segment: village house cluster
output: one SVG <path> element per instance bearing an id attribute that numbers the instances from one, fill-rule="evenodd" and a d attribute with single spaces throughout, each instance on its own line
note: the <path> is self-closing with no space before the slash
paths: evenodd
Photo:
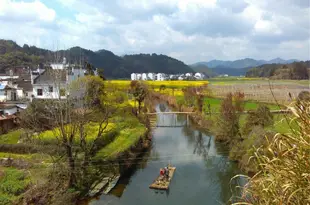
<path id="1" fill-rule="evenodd" d="M 10 69 L 9 73 L 4 74 L 0 74 L 0 134 L 14 128 L 16 116 L 22 109 L 26 109 L 29 102 L 35 99 L 63 99 L 69 94 L 67 88 L 70 83 L 80 77 L 87 75 L 87 71 L 83 66 L 77 65 L 71 65 L 66 62 L 66 58 L 63 58 L 63 63 L 54 63 L 33 69 L 24 67 L 17 67 Z M 97 75 L 97 70 L 94 70 L 95 75 Z"/>
<path id="2" fill-rule="evenodd" d="M 131 80 L 142 80 L 147 81 L 145 80 L 155 81 L 174 80 L 202 80 L 206 78 L 206 76 L 202 73 L 192 73 L 180 74 L 176 74 L 154 73 L 132 73 L 131 76 Z"/>

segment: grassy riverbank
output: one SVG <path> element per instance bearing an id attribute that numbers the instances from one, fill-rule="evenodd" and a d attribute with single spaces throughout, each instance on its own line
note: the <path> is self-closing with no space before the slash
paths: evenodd
<path id="1" fill-rule="evenodd" d="M 239 165 L 244 171 L 255 172 L 255 167 L 247 163 L 254 151 L 253 146 L 258 147 L 265 144 L 265 134 L 272 136 L 275 132 L 286 133 L 291 132 L 291 128 L 294 128 L 294 123 L 290 124 L 291 123 L 289 114 L 271 114 L 273 117 L 273 123 L 263 128 L 258 128 L 254 126 L 249 129 L 254 132 L 245 133 L 249 125 L 247 121 L 249 114 L 241 114 L 238 123 L 237 130 L 238 136 L 233 136 L 233 138 L 237 139 L 238 143 L 228 143 L 230 150 L 230 158 L 233 160 L 239 161 Z M 171 105 L 184 111 L 196 111 L 196 114 L 192 117 L 194 121 L 204 128 L 209 130 L 216 135 L 221 128 L 218 127 L 218 122 L 220 121 L 221 105 L 223 102 L 223 98 L 217 98 L 203 97 L 202 112 L 198 112 L 199 108 L 198 105 L 197 96 L 193 95 L 186 100 L 185 95 L 173 96 L 165 94 L 161 91 L 162 99 L 167 101 Z M 284 105 L 279 106 L 275 104 L 267 103 L 256 101 L 250 101 L 246 100 L 244 103 L 244 110 L 255 112 L 261 105 L 271 110 L 285 109 Z M 211 113 L 209 113 L 209 108 L 210 106 Z"/>

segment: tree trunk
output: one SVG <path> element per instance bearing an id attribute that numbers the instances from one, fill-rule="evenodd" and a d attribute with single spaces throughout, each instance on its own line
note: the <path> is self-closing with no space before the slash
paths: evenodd
<path id="1" fill-rule="evenodd" d="M 75 185 L 76 183 L 75 169 L 75 165 L 73 156 L 72 149 L 70 145 L 68 145 L 66 146 L 68 159 L 69 167 L 69 187 L 71 187 Z"/>
<path id="2" fill-rule="evenodd" d="M 138 101 L 138 111 L 140 114 L 141 106 L 141 101 Z"/>

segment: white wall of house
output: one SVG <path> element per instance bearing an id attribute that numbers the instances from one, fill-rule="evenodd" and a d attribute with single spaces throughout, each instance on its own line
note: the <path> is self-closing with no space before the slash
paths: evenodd
<path id="1" fill-rule="evenodd" d="M 69 65 L 68 64 L 58 63 L 54 63 L 52 64 L 51 65 L 52 69 L 61 69 L 61 70 L 69 67 Z"/>
<path id="2" fill-rule="evenodd" d="M 33 94 L 33 91 L 28 91 L 25 93 L 25 97 L 29 99 L 31 99 Z"/>
<path id="3" fill-rule="evenodd" d="M 34 98 L 41 99 L 58 99 L 59 97 L 64 98 L 67 96 L 60 96 L 60 91 L 59 86 L 53 85 L 47 85 L 37 84 L 39 85 L 34 84 L 33 86 L 33 90 L 32 94 Z M 60 86 L 63 88 L 66 86 Z"/>
<path id="4" fill-rule="evenodd" d="M 204 74 L 200 73 L 195 73 L 194 77 L 199 80 L 205 79 L 204 78 Z"/>
<path id="5" fill-rule="evenodd" d="M 137 80 L 141 80 L 142 79 L 142 75 L 141 74 L 137 74 Z"/>
<path id="6" fill-rule="evenodd" d="M 0 76 L 0 80 L 10 80 L 11 78 L 15 79 L 18 79 L 20 77 L 18 76 L 12 76 L 12 77 L 9 75 L 5 76 Z"/>
<path id="7" fill-rule="evenodd" d="M 162 73 L 158 73 L 157 75 L 157 79 L 155 80 L 160 81 L 164 81 L 165 79 L 165 75 Z"/>
<path id="8" fill-rule="evenodd" d="M 131 76 L 131 80 L 137 80 L 137 74 L 136 73 L 132 73 Z"/>
<path id="9" fill-rule="evenodd" d="M 149 80 L 155 80 L 155 74 L 153 73 L 148 73 L 147 75 Z"/>
<path id="10" fill-rule="evenodd" d="M 2 102 L 6 101 L 6 99 L 5 90 L 0 90 L 0 101 Z"/>
<path id="11" fill-rule="evenodd" d="M 191 77 L 193 75 L 190 73 L 186 73 L 185 76 L 187 77 Z"/>
<path id="12" fill-rule="evenodd" d="M 142 73 L 142 80 L 147 80 L 147 74 L 146 73 Z"/>
<path id="13" fill-rule="evenodd" d="M 16 98 L 21 99 L 25 97 L 24 94 L 23 89 L 18 89 L 16 90 L 17 96 L 18 97 Z"/>
<path id="14" fill-rule="evenodd" d="M 13 101 L 17 100 L 17 96 L 16 90 L 12 89 L 14 90 L 7 90 L 7 99 L 6 97 L 7 101 Z M 14 92 L 15 94 L 16 92 L 15 97 L 16 95 L 16 99 L 14 99 Z"/>

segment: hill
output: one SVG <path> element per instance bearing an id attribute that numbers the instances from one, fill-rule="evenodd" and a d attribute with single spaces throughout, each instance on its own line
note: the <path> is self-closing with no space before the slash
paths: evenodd
<path id="1" fill-rule="evenodd" d="M 219 74 L 216 73 L 206 65 L 201 64 L 197 64 L 195 65 L 191 65 L 191 68 L 196 72 L 202 73 L 206 75 L 208 77 L 214 77 Z"/>
<path id="2" fill-rule="evenodd" d="M 192 65 L 193 68 L 198 67 L 204 70 L 203 67 L 204 65 L 210 72 L 210 69 L 213 73 L 220 74 L 226 74 L 235 76 L 244 75 L 245 75 L 248 70 L 254 67 L 257 67 L 266 64 L 285 64 L 299 61 L 295 59 L 285 60 L 284 60 L 280 58 L 276 58 L 268 61 L 264 60 L 257 60 L 249 58 L 244 58 L 246 59 L 242 59 L 233 61 L 229 61 L 213 60 L 206 62 L 198 62 Z"/>
<path id="3" fill-rule="evenodd" d="M 281 64 L 285 64 L 289 63 L 298 62 L 298 60 L 296 59 L 284 60 L 280 58 L 276 58 L 268 61 L 264 60 L 257 60 L 249 58 L 244 58 L 246 59 L 241 59 L 233 61 L 229 61 L 213 60 L 206 62 L 198 62 L 192 65 L 202 65 L 200 64 L 206 65 L 210 68 L 221 68 L 219 67 L 226 68 L 232 68 L 236 69 L 243 68 L 259 66 L 265 64 L 274 64 L 272 63 Z"/>
<path id="4" fill-rule="evenodd" d="M 256 67 L 251 69 L 246 72 L 246 77 L 266 77 L 274 79 L 294 79 L 296 80 L 309 79 L 310 61 L 301 62 L 303 61 L 299 62 L 296 62 L 288 64 L 267 64 Z"/>
<path id="5" fill-rule="evenodd" d="M 12 67 L 24 66 L 35 67 L 39 64 L 54 62 L 60 62 L 63 57 L 67 58 L 68 62 L 73 63 L 77 63 L 86 61 L 92 64 L 96 67 L 104 70 L 104 73 L 107 78 L 130 78 L 130 74 L 134 72 L 159 72 L 175 74 L 180 73 L 193 72 L 192 68 L 178 60 L 165 55 L 149 54 L 126 55 L 122 57 L 116 55 L 110 51 L 102 49 L 97 51 L 88 50 L 80 47 L 75 47 L 65 50 L 52 51 L 31 46 L 26 45 L 20 46 L 13 41 L 7 40 L 0 40 L 0 72 L 3 73 L 7 72 Z"/>

